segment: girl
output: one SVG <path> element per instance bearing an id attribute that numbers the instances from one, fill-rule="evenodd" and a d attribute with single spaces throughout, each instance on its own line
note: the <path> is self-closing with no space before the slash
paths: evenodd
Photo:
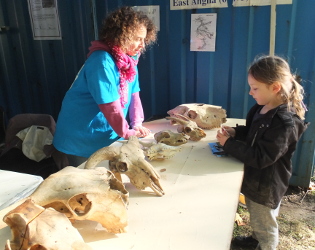
<path id="1" fill-rule="evenodd" d="M 305 109 L 302 101 L 304 92 L 302 87 L 295 79 L 290 70 L 288 63 L 283 59 L 277 56 L 262 56 L 253 62 L 248 71 L 248 81 L 250 88 L 249 94 L 258 102 L 252 107 L 247 115 L 245 126 L 229 127 L 224 127 L 228 132 L 217 132 L 217 139 L 227 153 L 244 162 L 244 176 L 241 191 L 245 196 L 246 202 L 250 216 L 251 226 L 253 230 L 252 237 L 238 237 L 233 240 L 232 244 L 245 246 L 250 245 L 257 245 L 256 249 L 269 250 L 275 250 L 278 244 L 278 225 L 276 219 L 282 198 L 287 190 L 292 172 L 291 159 L 299 139 L 308 126 L 304 121 Z"/>
<path id="2" fill-rule="evenodd" d="M 93 153 L 103 147 L 108 146 L 121 137 L 127 139 L 132 135 L 139 137 L 145 137 L 151 132 L 141 124 L 144 118 L 142 106 L 139 94 L 139 86 L 137 65 L 140 54 L 144 51 L 146 46 L 153 43 L 156 39 L 156 28 L 151 20 L 141 12 L 134 11 L 131 7 L 122 7 L 109 14 L 102 24 L 98 41 L 93 41 L 87 59 L 67 93 L 63 101 L 61 110 L 58 117 L 56 131 L 54 137 L 53 144 L 58 150 L 67 154 L 70 165 L 77 166 L 83 162 Z M 130 127 L 125 117 L 129 111 Z"/>

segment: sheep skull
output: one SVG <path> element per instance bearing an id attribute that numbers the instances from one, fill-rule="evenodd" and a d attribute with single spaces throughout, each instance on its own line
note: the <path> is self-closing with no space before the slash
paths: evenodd
<path id="1" fill-rule="evenodd" d="M 99 222 L 108 232 L 115 233 L 119 233 L 124 232 L 127 225 L 127 207 L 129 194 L 122 183 L 114 177 L 114 174 L 104 168 L 86 169 L 80 169 L 68 166 L 56 173 L 51 175 L 43 181 L 30 197 L 36 204 L 46 208 L 51 207 L 64 214 L 70 219 L 79 220 L 90 220 Z"/>
<path id="2" fill-rule="evenodd" d="M 170 146 L 178 146 L 187 143 L 187 142 L 189 138 L 185 133 L 175 133 L 170 130 L 164 130 L 154 134 L 154 137 L 157 143 L 163 143 Z"/>
<path id="3" fill-rule="evenodd" d="M 193 141 L 198 141 L 206 137 L 206 133 L 200 128 L 198 127 L 196 123 L 183 116 L 178 114 L 177 117 L 166 117 L 166 119 L 170 120 L 174 123 L 172 124 L 179 124 L 178 128 L 177 126 L 177 131 L 181 133 L 183 132 L 184 133 L 189 136 L 189 139 Z"/>
<path id="4" fill-rule="evenodd" d="M 83 240 L 77 229 L 72 226 L 68 218 L 63 214 L 58 212 L 52 208 L 47 208 L 47 209 L 35 204 L 30 198 L 4 216 L 4 221 L 10 226 L 12 234 L 12 241 L 8 240 L 5 246 L 5 250 L 33 250 L 37 249 L 54 250 L 93 250 Z"/>
<path id="5" fill-rule="evenodd" d="M 176 146 L 170 146 L 163 143 L 156 143 L 158 144 L 153 144 L 149 146 L 144 148 L 144 152 L 148 159 L 152 161 L 155 160 L 161 160 L 168 159 L 172 158 L 175 154 L 181 150 L 181 148 Z"/>
<path id="6" fill-rule="evenodd" d="M 110 146 L 106 147 L 100 149 L 90 156 L 85 165 L 85 168 L 88 169 L 94 168 L 98 163 L 105 160 L 109 160 L 109 167 L 112 172 L 117 176 L 118 176 L 122 173 L 126 174 L 129 178 L 131 183 L 137 188 L 141 190 L 145 189 L 146 187 L 150 187 L 159 197 L 165 194 L 159 182 L 160 177 L 153 167 L 149 162 L 145 160 L 145 155 L 142 149 L 138 139 L 136 136 L 130 136 L 127 143 L 123 143 L 121 147 Z"/>

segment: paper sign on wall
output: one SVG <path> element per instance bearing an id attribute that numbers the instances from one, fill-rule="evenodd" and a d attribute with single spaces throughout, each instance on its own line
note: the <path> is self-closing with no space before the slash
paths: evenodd
<path id="1" fill-rule="evenodd" d="M 210 13 L 206 14 L 191 14 L 191 37 L 190 50 L 193 51 L 215 51 L 216 30 L 216 26 L 217 14 L 215 13 Z"/>
<path id="2" fill-rule="evenodd" d="M 134 6 L 133 9 L 137 11 L 141 11 L 149 17 L 153 22 L 157 28 L 158 32 L 160 29 L 160 10 L 159 5 L 153 5 L 149 6 Z"/>
<path id="3" fill-rule="evenodd" d="M 271 0 L 233 0 L 233 5 L 234 7 L 249 6 L 260 6 L 271 5 Z M 292 0 L 276 0 L 276 4 L 292 4 Z"/>
<path id="4" fill-rule="evenodd" d="M 57 0 L 28 0 L 28 4 L 34 40 L 61 40 L 61 33 L 60 26 L 59 17 L 58 13 Z"/>
<path id="5" fill-rule="evenodd" d="M 211 8 L 219 8 L 228 7 L 228 1 L 226 0 L 170 0 L 170 10 L 192 9 Z"/>

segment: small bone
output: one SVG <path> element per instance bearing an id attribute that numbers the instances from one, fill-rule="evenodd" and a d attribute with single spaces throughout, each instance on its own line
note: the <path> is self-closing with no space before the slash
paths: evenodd
<path id="1" fill-rule="evenodd" d="M 177 117 L 166 117 L 167 121 L 168 120 L 174 121 L 180 125 L 177 127 L 177 131 L 180 132 L 182 132 L 188 135 L 190 140 L 194 141 L 198 141 L 206 137 L 206 133 L 200 128 L 199 128 L 195 122 L 190 120 L 186 117 L 181 115 L 177 115 Z"/>

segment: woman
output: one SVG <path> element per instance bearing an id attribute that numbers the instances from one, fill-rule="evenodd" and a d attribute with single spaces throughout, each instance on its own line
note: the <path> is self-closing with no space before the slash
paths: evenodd
<path id="1" fill-rule="evenodd" d="M 156 28 L 151 20 L 141 12 L 134 11 L 131 7 L 122 7 L 111 13 L 103 22 L 98 41 L 93 41 L 85 63 L 79 72 L 71 87 L 66 93 L 57 122 L 56 132 L 54 136 L 53 144 L 58 150 L 67 154 L 70 165 L 77 166 L 86 160 L 92 153 L 101 148 L 109 145 L 121 137 L 127 140 L 130 136 L 145 137 L 151 132 L 142 125 L 144 117 L 141 101 L 139 95 L 139 86 L 137 65 L 140 54 L 144 51 L 146 46 L 154 42 L 156 38 Z M 131 129 L 126 119 L 128 111 Z"/>

